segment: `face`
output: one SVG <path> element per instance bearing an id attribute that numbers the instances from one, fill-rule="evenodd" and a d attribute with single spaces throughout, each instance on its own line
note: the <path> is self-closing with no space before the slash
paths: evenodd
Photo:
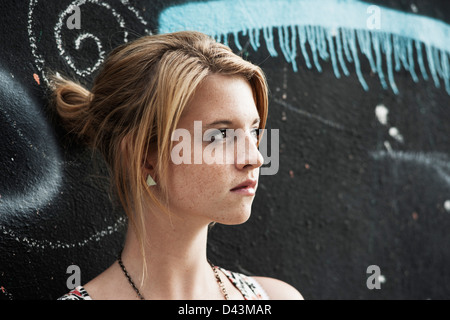
<path id="1" fill-rule="evenodd" d="M 188 140 L 180 139 L 174 142 L 174 149 L 178 147 L 177 155 L 184 155 L 189 154 L 191 160 L 176 164 L 172 160 L 169 166 L 169 178 L 170 206 L 175 215 L 183 219 L 207 223 L 214 222 L 225 224 L 237 224 L 245 222 L 250 216 L 254 194 L 251 187 L 232 190 L 249 179 L 255 181 L 254 190 L 256 192 L 259 175 L 259 167 L 265 162 L 257 147 L 257 138 L 259 122 L 259 116 L 253 96 L 251 86 L 244 78 L 220 75 L 209 75 L 198 88 L 186 108 L 178 124 L 177 129 L 181 129 L 191 137 L 190 148 L 179 148 L 181 142 L 185 147 Z M 243 142 L 247 143 L 245 148 L 240 148 Z M 234 132 L 238 138 L 233 137 L 229 132 Z M 215 156 L 216 161 L 210 161 Z"/>

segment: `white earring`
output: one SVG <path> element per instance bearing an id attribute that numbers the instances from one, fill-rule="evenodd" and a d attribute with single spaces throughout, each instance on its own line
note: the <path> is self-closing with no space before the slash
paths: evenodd
<path id="1" fill-rule="evenodd" d="M 150 174 L 147 176 L 147 178 L 146 182 L 149 187 L 155 185 L 156 185 L 156 183 L 153 179 Z"/>

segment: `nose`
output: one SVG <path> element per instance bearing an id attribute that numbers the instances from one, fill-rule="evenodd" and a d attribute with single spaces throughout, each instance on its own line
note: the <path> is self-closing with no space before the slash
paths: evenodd
<path id="1" fill-rule="evenodd" d="M 242 130 L 236 130 L 238 131 L 235 147 L 235 165 L 237 169 L 241 170 L 246 167 L 250 167 L 257 168 L 261 167 L 264 162 L 264 158 L 258 149 L 257 141 L 255 137 L 251 135 L 251 132 L 245 132 Z"/>

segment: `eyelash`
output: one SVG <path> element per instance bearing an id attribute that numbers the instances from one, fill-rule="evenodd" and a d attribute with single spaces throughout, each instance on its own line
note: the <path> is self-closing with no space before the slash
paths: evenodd
<path id="1" fill-rule="evenodd" d="M 251 132 L 256 134 L 256 139 L 258 142 L 260 134 L 259 129 L 260 128 L 254 128 Z M 222 134 L 222 139 L 226 139 L 226 136 L 223 136 L 224 134 L 226 135 L 226 130 L 228 129 L 218 129 L 221 133 Z M 214 142 L 217 135 L 214 135 L 210 137 L 208 142 Z"/>

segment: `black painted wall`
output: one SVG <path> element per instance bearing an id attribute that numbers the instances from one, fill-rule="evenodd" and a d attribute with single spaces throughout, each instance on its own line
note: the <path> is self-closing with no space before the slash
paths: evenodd
<path id="1" fill-rule="evenodd" d="M 248 36 L 240 34 L 241 51 L 231 42 L 232 49 L 265 69 L 270 87 L 270 108 L 268 129 L 280 129 L 280 167 L 277 174 L 261 176 L 251 218 L 246 224 L 238 226 L 214 226 L 210 233 L 209 254 L 212 261 L 229 269 L 250 274 L 276 277 L 292 284 L 308 299 L 447 299 L 450 294 L 450 234 L 450 99 L 442 78 L 438 88 L 431 79 L 414 82 L 406 70 L 395 71 L 396 95 L 390 88 L 384 89 L 364 56 L 360 57 L 362 74 L 370 90 L 365 91 L 357 78 L 355 66 L 349 63 L 350 75 L 336 78 L 330 61 L 321 61 L 322 72 L 306 68 L 304 58 L 297 52 L 298 72 L 281 56 L 271 57 L 263 45 L 255 52 Z M 85 283 L 112 263 L 121 247 L 126 226 L 122 210 L 109 201 L 106 168 L 100 159 L 81 145 L 68 141 L 53 112 L 46 107 L 46 68 L 69 75 L 89 86 L 95 74 L 95 64 L 115 46 L 141 35 L 158 32 L 158 17 L 162 10 L 186 1 L 139 0 L 122 2 L 110 0 L 72 2 L 81 4 L 81 29 L 67 29 L 69 1 L 0 1 L 0 247 L 0 299 L 55 299 L 68 291 L 66 268 L 73 263 L 81 268 L 81 282 Z M 448 1 L 371 1 L 371 3 L 411 14 L 428 16 L 450 24 Z M 381 289 L 370 290 L 366 284 L 369 265 L 378 265 L 381 271 Z M 376 106 L 383 106 L 389 111 L 386 124 L 375 114 Z M 76 38 L 84 33 L 88 35 L 77 48 Z M 278 37 L 275 33 L 274 45 L 279 49 Z"/>

